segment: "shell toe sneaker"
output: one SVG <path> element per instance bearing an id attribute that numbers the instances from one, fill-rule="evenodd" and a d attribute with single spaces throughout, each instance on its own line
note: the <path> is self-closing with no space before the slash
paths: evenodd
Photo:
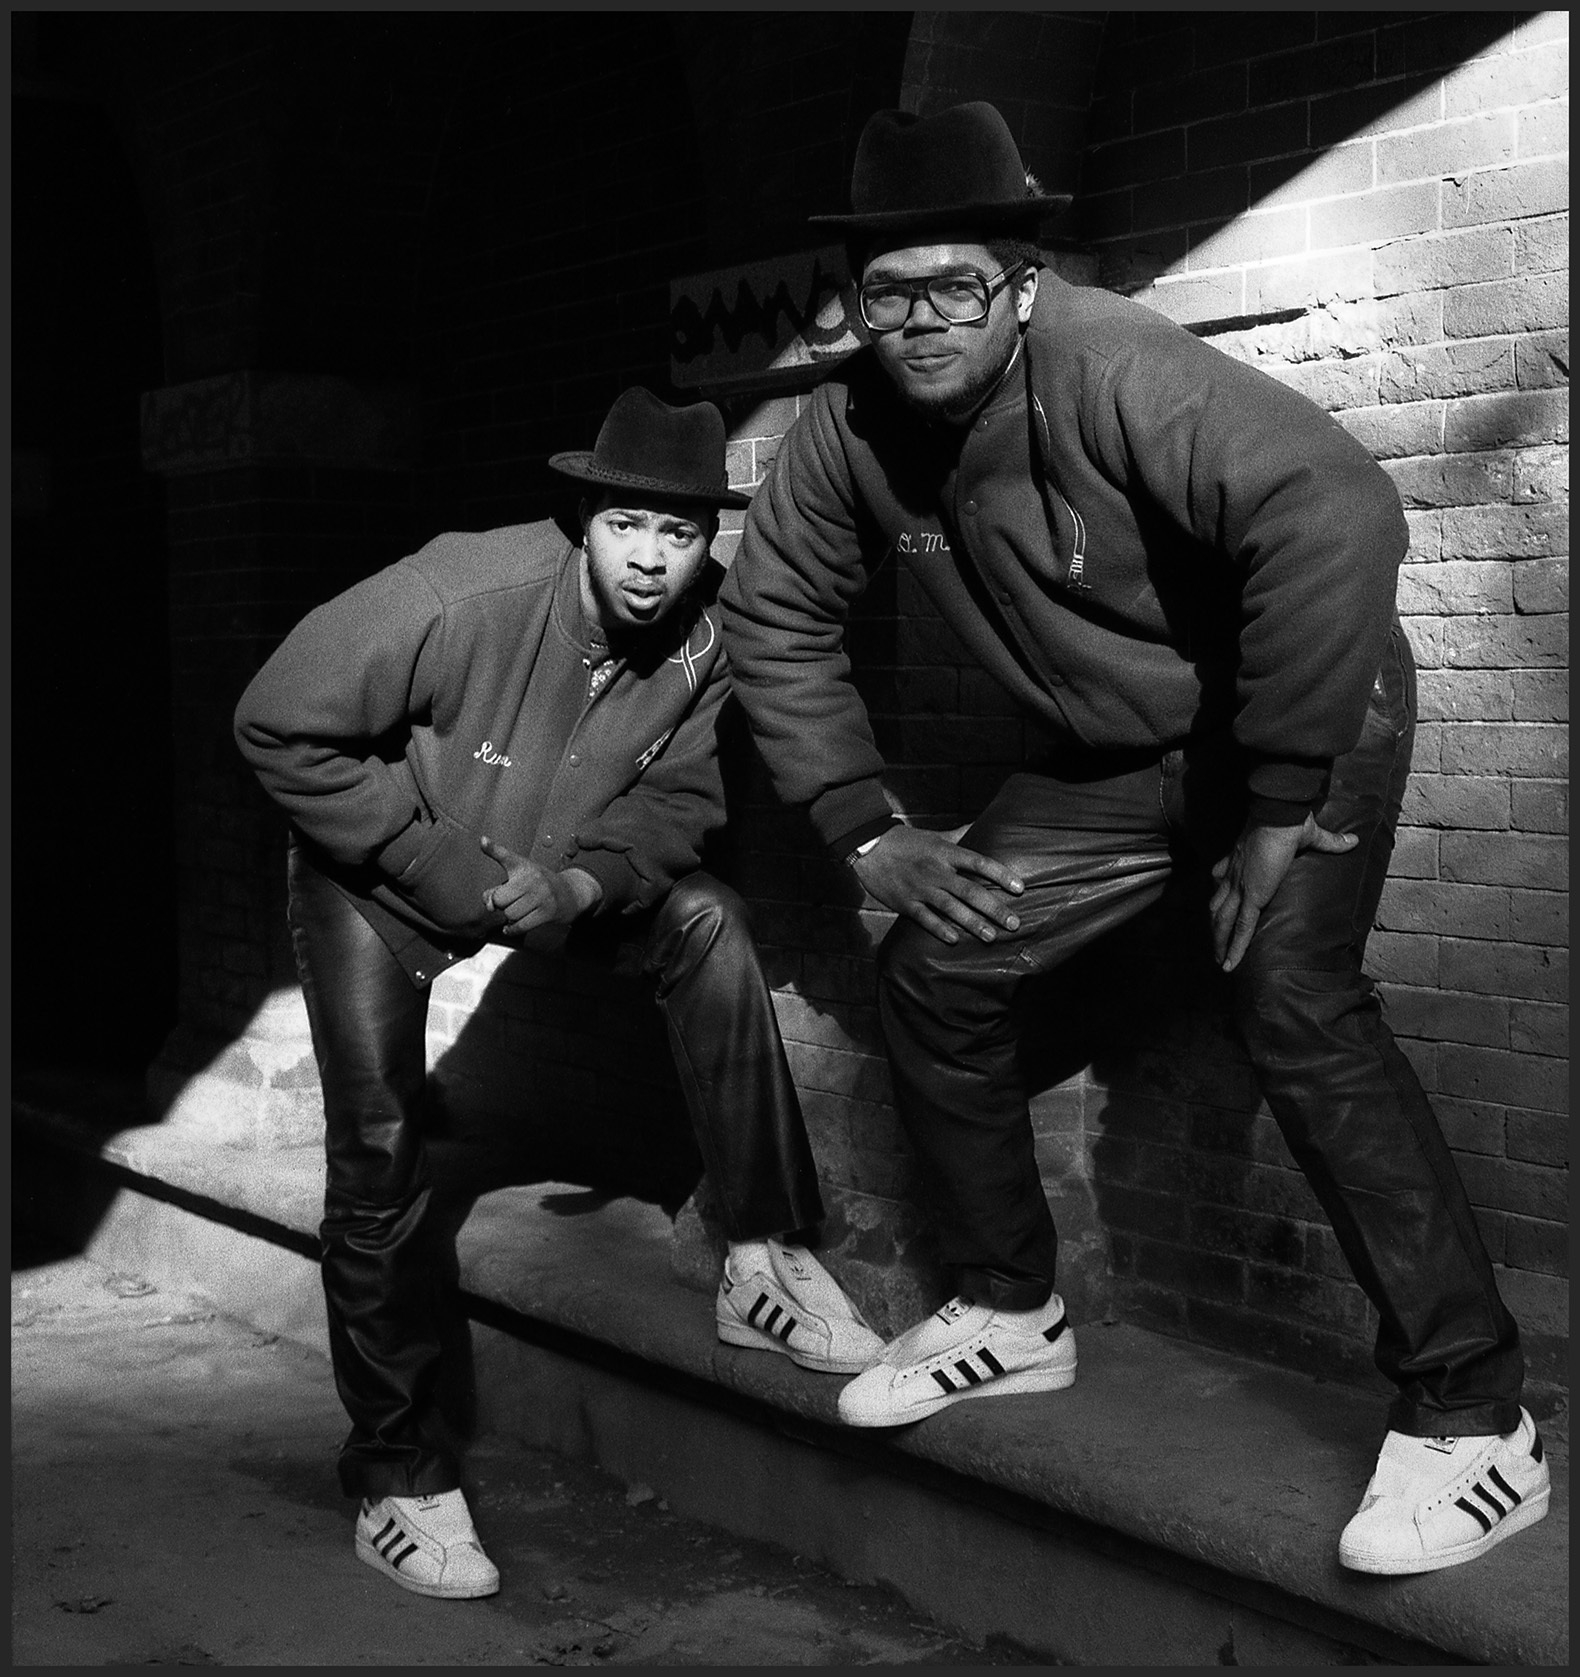
<path id="1" fill-rule="evenodd" d="M 1360 1508 L 1341 1534 L 1339 1556 L 1345 1567 L 1374 1574 L 1410 1574 L 1446 1568 L 1477 1558 L 1497 1543 L 1543 1518 L 1548 1509 L 1550 1478 L 1540 1435 L 1530 1414 L 1522 1408 L 1520 1426 L 1507 1435 L 1422 1438 L 1389 1430 Z"/>
<path id="2" fill-rule="evenodd" d="M 967 1398 L 1060 1390 L 1073 1385 L 1077 1369 L 1076 1346 L 1059 1296 L 1054 1293 L 1038 1311 L 1005 1313 L 958 1297 L 892 1341 L 879 1362 L 841 1390 L 838 1402 L 839 1418 L 848 1425 L 867 1427 L 894 1426 L 916 1421 Z"/>
<path id="3" fill-rule="evenodd" d="M 412 1593 L 446 1599 L 466 1599 L 494 1595 L 500 1588 L 499 1572 L 481 1548 L 462 1492 L 458 1489 L 437 1494 L 413 1497 L 386 1497 L 375 1503 L 364 1499 L 356 1524 L 355 1545 L 357 1557 Z"/>
<path id="4" fill-rule="evenodd" d="M 732 1345 L 776 1352 L 813 1371 L 849 1374 L 865 1369 L 881 1355 L 883 1344 L 833 1278 L 807 1249 L 771 1240 L 739 1244 L 729 1251 L 716 1301 L 716 1323 L 719 1340 Z"/>

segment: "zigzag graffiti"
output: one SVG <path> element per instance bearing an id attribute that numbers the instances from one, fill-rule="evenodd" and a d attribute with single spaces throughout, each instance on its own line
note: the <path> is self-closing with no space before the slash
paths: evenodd
<path id="1" fill-rule="evenodd" d="M 704 311 L 690 297 L 683 297 L 671 308 L 671 358 L 684 364 L 714 351 L 716 336 L 722 334 L 725 349 L 734 355 L 747 335 L 760 334 L 771 349 L 777 343 L 780 319 L 784 318 L 809 346 L 832 345 L 844 339 L 849 329 L 842 320 L 830 328 L 819 327 L 816 315 L 829 297 L 837 295 L 842 287 L 839 275 L 827 273 L 815 258 L 804 302 L 799 303 L 792 297 L 786 280 L 781 280 L 766 300 L 759 301 L 746 279 L 740 280 L 733 309 L 725 303 L 722 292 L 716 288 Z"/>

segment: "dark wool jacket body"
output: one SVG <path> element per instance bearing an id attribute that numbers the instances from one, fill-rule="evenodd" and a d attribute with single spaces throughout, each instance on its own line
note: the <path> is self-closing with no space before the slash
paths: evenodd
<path id="1" fill-rule="evenodd" d="M 595 699 L 587 701 L 589 643 L 579 591 L 578 551 L 549 521 L 475 534 L 447 534 L 308 614 L 247 687 L 234 717 L 237 742 L 268 793 L 286 809 L 317 864 L 352 899 L 418 983 L 475 951 L 505 924 L 481 899 L 506 873 L 478 844 L 483 834 L 550 869 L 585 868 L 604 890 L 598 914 L 639 911 L 659 901 L 678 878 L 696 868 L 704 837 L 724 820 L 715 728 L 728 687 L 717 608 L 693 598 L 629 646 Z"/>
<path id="2" fill-rule="evenodd" d="M 1019 357 L 1001 388 L 965 432 L 922 420 L 902 404 L 869 350 L 858 352 L 817 390 L 778 452 L 720 596 L 734 681 L 782 798 L 809 805 L 818 832 L 833 847 L 885 815 L 882 762 L 842 644 L 850 605 L 887 552 L 902 553 L 947 623 L 1000 684 L 1058 739 L 1075 748 L 1170 749 L 1195 733 L 1228 726 L 1244 752 L 1253 814 L 1290 825 L 1321 803 L 1331 762 L 1356 744 L 1389 629 L 1407 530 L 1396 489 L 1364 448 L 1312 402 L 1213 348 L 1147 308 L 1100 290 L 1071 287 L 1045 271 Z"/>

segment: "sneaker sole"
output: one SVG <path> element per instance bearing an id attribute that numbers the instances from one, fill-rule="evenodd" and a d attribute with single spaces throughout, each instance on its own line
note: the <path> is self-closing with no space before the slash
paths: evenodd
<path id="1" fill-rule="evenodd" d="M 1469 1543 L 1456 1546 L 1432 1556 L 1401 1558 L 1389 1556 L 1372 1556 L 1349 1549 L 1341 1542 L 1339 1552 L 1340 1563 L 1349 1569 L 1377 1575 L 1405 1575 L 1439 1570 L 1474 1560 L 1505 1539 L 1540 1521 L 1547 1513 L 1550 1496 L 1550 1485 L 1528 1496 L 1490 1532 Z"/>
<path id="2" fill-rule="evenodd" d="M 840 1411 L 840 1419 L 845 1425 L 874 1428 L 906 1425 L 918 1421 L 960 1402 L 975 1398 L 1066 1390 L 1074 1384 L 1077 1372 L 1076 1364 L 1065 1368 L 1024 1370 L 948 1394 L 942 1393 L 907 1406 L 903 1413 L 887 1417 L 853 1418 Z"/>
<path id="3" fill-rule="evenodd" d="M 403 1573 L 385 1560 L 372 1545 L 359 1534 L 355 1542 L 355 1551 L 358 1559 L 386 1576 L 407 1591 L 427 1597 L 441 1599 L 477 1599 L 498 1593 L 500 1586 L 498 1580 L 486 1585 L 428 1585 L 413 1577 Z"/>
<path id="4" fill-rule="evenodd" d="M 786 1356 L 799 1366 L 817 1372 L 854 1375 L 862 1372 L 877 1360 L 878 1353 L 869 1361 L 820 1357 L 815 1354 L 796 1350 L 774 1336 L 737 1321 L 716 1318 L 717 1336 L 723 1342 L 738 1347 L 770 1351 Z"/>

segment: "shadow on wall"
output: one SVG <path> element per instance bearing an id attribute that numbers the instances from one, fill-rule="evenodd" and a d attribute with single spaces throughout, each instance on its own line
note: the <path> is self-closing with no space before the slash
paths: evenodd
<path id="1" fill-rule="evenodd" d="M 508 1185 L 547 1180 L 579 1184 L 609 1197 L 627 1195 L 657 1203 L 673 1216 L 695 1190 L 702 1169 L 651 982 L 640 975 L 641 944 L 620 943 L 612 970 L 599 963 L 514 950 L 499 964 L 471 1015 L 433 1069 L 429 1084 L 434 1165 L 450 1193 L 478 1194 Z"/>
<path id="2" fill-rule="evenodd" d="M 1509 35 L 1535 14 L 1529 11 L 1353 15 L 1353 27 L 1312 34 L 1314 14 L 1293 12 L 1227 13 L 1108 13 L 1086 125 L 1071 232 L 1099 250 L 1101 284 L 1127 293 L 1142 289 L 1159 277 L 1214 267 L 1214 240 L 1253 211 L 1354 189 L 1332 154 L 1348 140 L 1420 101 L 1425 122 L 1437 119 L 1433 93 L 1446 76 Z M 1340 184 L 1302 193 L 1297 178 L 1319 168 Z M 1246 259 L 1242 249 L 1219 253 L 1228 266 Z"/>

